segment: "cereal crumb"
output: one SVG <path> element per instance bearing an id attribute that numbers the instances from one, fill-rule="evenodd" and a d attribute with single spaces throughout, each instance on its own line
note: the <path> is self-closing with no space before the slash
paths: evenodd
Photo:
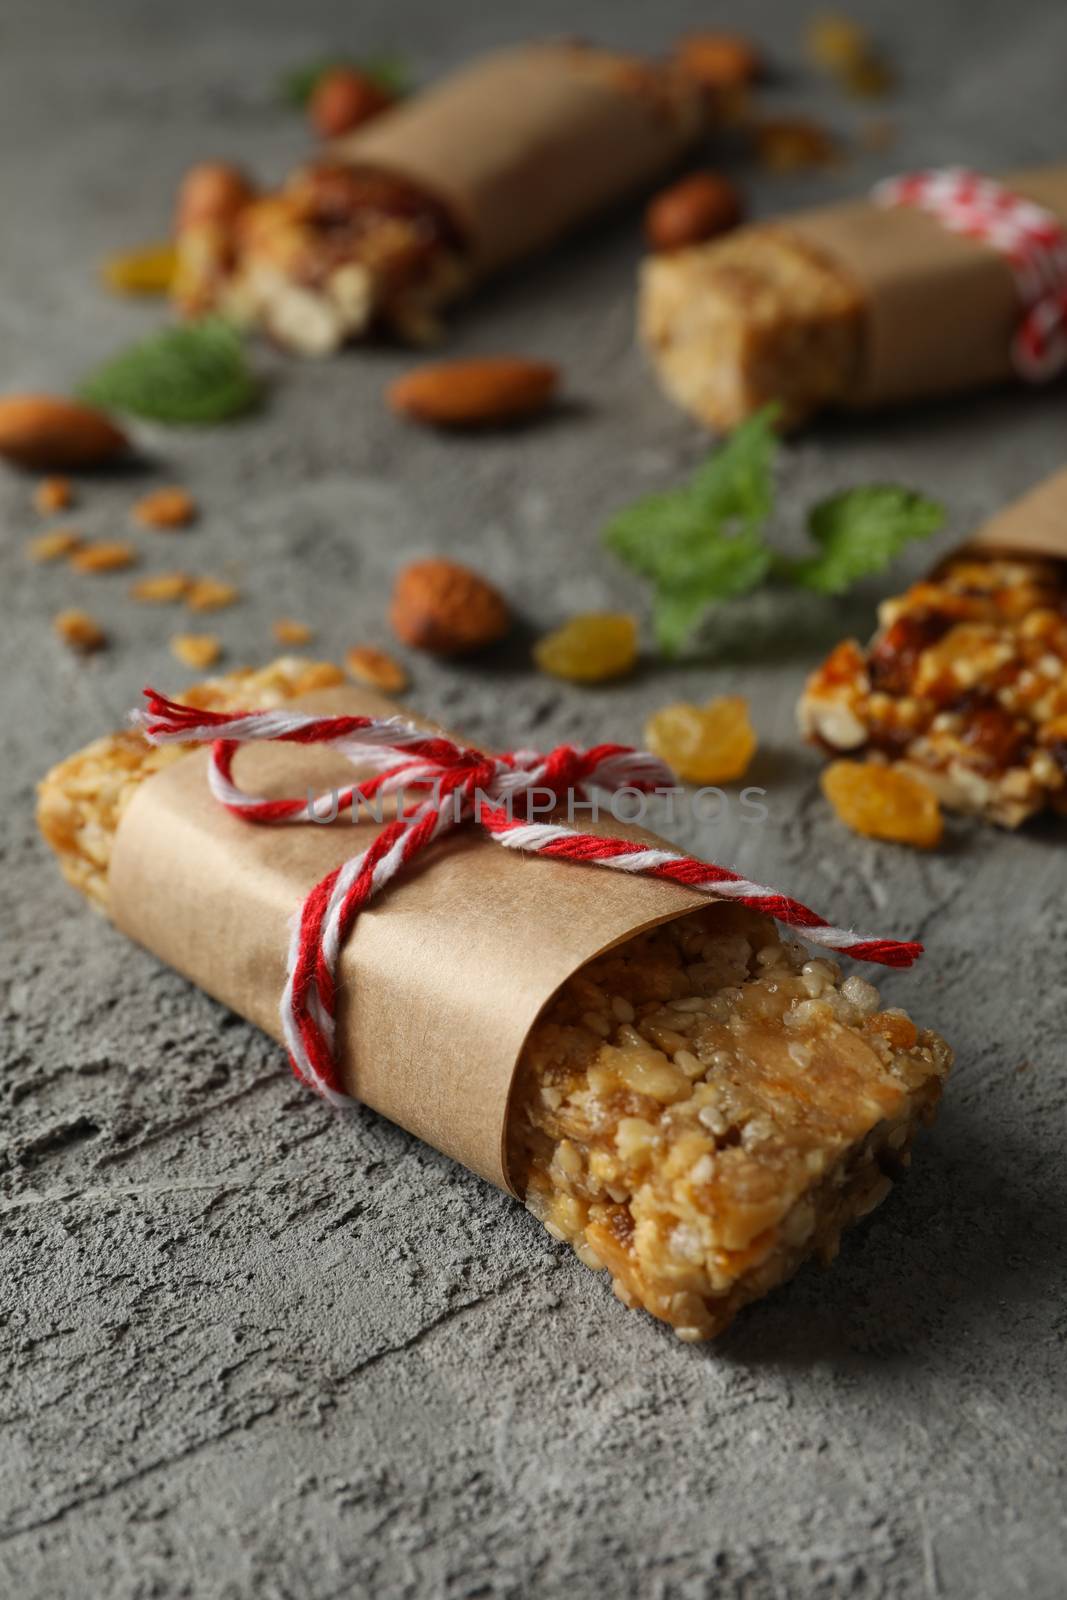
<path id="1" fill-rule="evenodd" d="M 54 561 L 70 555 L 82 545 L 82 536 L 73 529 L 57 529 L 42 534 L 29 540 L 24 548 L 28 558 L 37 563 L 45 563 Z"/>
<path id="2" fill-rule="evenodd" d="M 296 620 L 287 618 L 283 618 L 275 621 L 273 625 L 273 634 L 276 641 L 284 645 L 300 646 L 309 643 L 314 636 L 314 630 L 306 624 Z"/>
<path id="3" fill-rule="evenodd" d="M 143 526 L 160 529 L 171 529 L 185 527 L 196 519 L 199 509 L 195 500 L 185 489 L 177 486 L 168 486 L 148 494 L 135 504 L 132 515 L 135 521 Z"/>
<path id="4" fill-rule="evenodd" d="M 160 603 L 172 602 L 182 599 L 188 592 L 192 581 L 188 575 L 182 572 L 168 572 L 149 576 L 141 579 L 132 585 L 130 592 L 133 599 L 143 602 Z"/>
<path id="5" fill-rule="evenodd" d="M 387 693 L 400 693 L 407 687 L 409 679 L 405 668 L 386 652 L 371 646 L 354 647 L 347 652 L 345 662 L 349 673 L 358 681 Z"/>
<path id="6" fill-rule="evenodd" d="M 202 669 L 210 667 L 217 662 L 221 654 L 221 644 L 216 636 L 208 634 L 180 634 L 172 636 L 170 643 L 171 652 L 179 661 L 193 669 Z"/>
<path id="7" fill-rule="evenodd" d="M 202 612 L 224 609 L 235 603 L 239 597 L 239 592 L 231 583 L 209 577 L 194 580 L 187 594 L 187 604 L 191 610 Z"/>
<path id="8" fill-rule="evenodd" d="M 33 502 L 36 510 L 42 515 L 50 515 L 62 510 L 69 509 L 74 500 L 73 487 L 69 479 L 62 477 L 51 477 L 41 480 L 34 491 Z"/>
<path id="9" fill-rule="evenodd" d="M 134 565 L 139 557 L 133 547 L 123 541 L 101 541 L 75 550 L 70 559 L 73 567 L 82 573 L 97 573 L 121 570 Z"/>
<path id="10" fill-rule="evenodd" d="M 99 624 L 87 612 L 76 609 L 68 609 L 57 614 L 53 620 L 53 629 L 59 638 L 71 648 L 82 653 L 91 653 L 104 647 L 107 641 L 106 634 Z"/>

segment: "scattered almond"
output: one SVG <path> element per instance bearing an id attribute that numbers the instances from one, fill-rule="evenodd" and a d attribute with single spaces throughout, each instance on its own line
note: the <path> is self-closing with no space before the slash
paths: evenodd
<path id="1" fill-rule="evenodd" d="M 0 399 L 0 455 L 21 467 L 40 470 L 94 466 L 112 459 L 127 448 L 128 441 L 124 433 L 101 411 L 68 399 L 45 395 L 17 395 Z"/>
<path id="2" fill-rule="evenodd" d="M 221 654 L 221 644 L 216 636 L 208 634 L 180 634 L 172 636 L 170 643 L 171 652 L 179 661 L 193 669 L 200 670 L 208 668 L 217 662 Z"/>
<path id="3" fill-rule="evenodd" d="M 300 646 L 309 643 L 314 636 L 314 632 L 308 625 L 293 619 L 277 619 L 273 625 L 273 632 L 275 640 L 284 645 Z"/>
<path id="4" fill-rule="evenodd" d="M 357 681 L 387 693 L 400 693 L 408 687 L 409 677 L 404 667 L 386 652 L 371 646 L 361 646 L 350 649 L 346 654 L 345 663 L 349 672 Z"/>
<path id="5" fill-rule="evenodd" d="M 134 296 L 163 296 L 170 292 L 178 267 L 177 252 L 173 244 L 169 242 L 147 246 L 110 257 L 103 264 L 102 275 L 106 285 L 116 293 Z"/>
<path id="6" fill-rule="evenodd" d="M 139 580 L 131 587 L 130 594 L 136 600 L 141 602 L 160 603 L 173 602 L 184 598 L 190 588 L 192 581 L 187 574 L 180 572 L 172 572 L 148 576 Z"/>
<path id="7" fill-rule="evenodd" d="M 502 637 L 511 623 L 507 603 L 496 589 L 476 573 L 451 560 L 432 558 L 409 564 L 398 574 L 391 603 L 390 621 L 399 639 L 409 646 L 442 655 L 464 654 L 483 648 Z"/>
<path id="8" fill-rule="evenodd" d="M 179 191 L 176 222 L 177 232 L 199 225 L 231 222 L 256 197 L 255 187 L 241 169 L 229 163 L 204 163 L 191 168 L 184 178 Z"/>
<path id="9" fill-rule="evenodd" d="M 177 486 L 166 486 L 145 496 L 134 505 L 132 513 L 133 519 L 142 526 L 159 529 L 171 529 L 187 526 L 196 519 L 199 509 L 195 500 L 185 489 Z"/>
<path id="10" fill-rule="evenodd" d="M 69 509 L 74 500 L 74 491 L 69 479 L 61 477 L 52 477 L 41 480 L 34 491 L 33 502 L 36 510 L 42 515 L 51 515 L 59 511 Z"/>
<path id="11" fill-rule="evenodd" d="M 819 124 L 808 119 L 799 117 L 766 119 L 756 125 L 754 131 L 757 154 L 762 164 L 772 171 L 787 172 L 827 165 L 835 160 L 839 153 L 837 142 L 829 132 Z"/>
<path id="12" fill-rule="evenodd" d="M 557 389 L 560 374 L 554 365 L 518 357 L 492 357 L 437 363 L 418 368 L 389 385 L 388 400 L 394 412 L 434 426 L 466 428 L 494 426 L 532 416 L 547 409 Z"/>
<path id="13" fill-rule="evenodd" d="M 674 59 L 679 68 L 703 87 L 715 93 L 748 87 L 764 74 L 761 53 L 751 40 L 735 34 L 701 33 L 684 36 L 675 48 Z"/>
<path id="14" fill-rule="evenodd" d="M 715 172 L 693 174 L 678 181 L 653 198 L 645 212 L 645 234 L 651 248 L 657 252 L 669 252 L 702 242 L 734 228 L 742 220 L 743 204 L 737 186 Z"/>
<path id="15" fill-rule="evenodd" d="M 103 648 L 106 643 L 106 634 L 99 624 L 86 612 L 78 609 L 68 609 L 56 615 L 52 625 L 57 636 L 71 648 L 83 653 L 89 653 Z"/>
<path id="16" fill-rule="evenodd" d="M 82 536 L 73 529 L 57 529 L 42 534 L 28 541 L 25 547 L 28 558 L 37 563 L 47 563 L 69 556 L 82 545 Z"/>
<path id="17" fill-rule="evenodd" d="M 381 113 L 393 103 L 393 96 L 374 78 L 354 67 L 342 66 L 327 71 L 318 79 L 310 99 L 308 109 L 309 120 L 315 133 L 322 139 L 337 138 L 357 128 Z"/>
<path id="18" fill-rule="evenodd" d="M 78 548 L 71 554 L 70 563 L 78 572 L 94 574 L 122 570 L 135 564 L 138 558 L 137 553 L 129 544 L 119 541 L 103 541 Z"/>
<path id="19" fill-rule="evenodd" d="M 195 579 L 187 593 L 187 604 L 191 610 L 202 612 L 213 611 L 224 609 L 235 603 L 239 597 L 239 592 L 235 586 L 224 581 L 208 577 Z"/>

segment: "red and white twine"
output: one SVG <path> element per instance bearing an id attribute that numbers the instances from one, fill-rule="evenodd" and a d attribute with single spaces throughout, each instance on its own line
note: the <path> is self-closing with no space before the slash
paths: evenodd
<path id="1" fill-rule="evenodd" d="M 604 744 L 583 750 L 565 744 L 545 754 L 525 748 L 492 757 L 426 732 L 398 717 L 321 716 L 282 710 L 221 714 L 184 706 L 146 689 L 147 710 L 133 715 L 151 743 L 212 743 L 209 781 L 213 794 L 228 811 L 248 822 L 277 825 L 330 819 L 364 802 L 403 791 L 416 802 L 383 827 L 372 843 L 313 887 L 293 920 L 280 1020 L 296 1075 L 331 1103 L 345 1103 L 335 1052 L 336 987 L 340 951 L 357 915 L 370 899 L 425 848 L 461 823 L 479 827 L 503 847 L 660 878 L 723 899 L 735 900 L 802 931 L 806 940 L 858 959 L 890 966 L 910 966 L 922 951 L 921 943 L 870 938 L 833 925 L 798 901 L 721 867 L 670 850 L 578 831 L 555 821 L 536 821 L 527 810 L 562 801 L 568 792 L 584 800 L 587 790 L 649 792 L 674 785 L 673 773 L 657 757 L 622 745 Z M 233 781 L 233 760 L 240 745 L 263 740 L 330 747 L 373 774 L 342 789 L 307 799 L 265 799 L 248 794 Z"/>
<path id="2" fill-rule="evenodd" d="M 1067 230 L 1053 212 L 1015 193 L 995 180 L 963 167 L 945 167 L 895 177 L 878 184 L 871 194 L 876 203 L 886 206 L 914 206 L 932 215 L 948 230 L 984 243 L 1004 256 L 1012 270 L 1024 313 L 1013 338 L 1011 352 L 1016 371 L 1028 382 L 1045 382 L 1067 367 Z"/>

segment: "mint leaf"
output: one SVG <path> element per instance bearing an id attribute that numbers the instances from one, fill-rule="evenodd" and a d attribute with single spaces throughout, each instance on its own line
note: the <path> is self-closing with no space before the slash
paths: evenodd
<path id="1" fill-rule="evenodd" d="M 78 388 L 80 397 L 107 410 L 120 411 L 168 424 L 203 424 L 221 421 L 249 410 L 260 398 L 260 388 L 249 368 L 238 332 L 224 319 L 210 318 L 197 322 L 170 327 L 126 349 L 89 375 Z"/>
<path id="2" fill-rule="evenodd" d="M 289 70 L 279 80 L 278 91 L 280 100 L 297 109 L 306 108 L 319 82 L 327 73 L 340 68 L 352 68 L 365 74 L 379 84 L 385 91 L 398 98 L 411 91 L 411 76 L 407 66 L 399 58 L 386 56 L 361 59 L 339 56 L 318 59 Z"/>
<path id="3" fill-rule="evenodd" d="M 861 577 L 884 570 L 911 540 L 928 537 L 943 525 L 945 509 L 938 503 L 905 488 L 889 485 L 872 485 L 845 491 L 818 503 L 809 513 L 808 530 L 821 549 L 819 554 L 798 562 L 782 562 L 783 573 L 797 584 L 827 594 L 839 594 Z"/>
<path id="4" fill-rule="evenodd" d="M 773 502 L 773 465 L 777 442 L 773 431 L 774 408 L 767 408 L 744 425 L 698 469 L 689 482 L 675 490 L 646 497 L 617 513 L 603 529 L 604 541 L 629 567 L 655 582 L 654 625 L 659 646 L 667 653 L 676 654 L 694 633 L 708 608 L 754 589 L 768 573 L 772 558 L 761 533 Z"/>

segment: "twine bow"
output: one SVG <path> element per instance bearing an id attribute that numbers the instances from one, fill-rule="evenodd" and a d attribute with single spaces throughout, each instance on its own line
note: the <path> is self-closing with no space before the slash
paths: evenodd
<path id="1" fill-rule="evenodd" d="M 1067 230 L 1053 212 L 1015 193 L 995 180 L 963 167 L 947 167 L 908 174 L 883 181 L 871 192 L 875 203 L 885 206 L 914 206 L 932 215 L 948 230 L 985 243 L 1005 257 L 1011 268 L 1023 309 L 1022 319 L 1013 337 L 1010 356 L 1019 375 L 1031 384 L 1050 380 L 1067 367 Z"/>
<path id="2" fill-rule="evenodd" d="M 352 808 L 403 791 L 415 796 L 414 804 L 384 825 L 371 844 L 316 883 L 293 918 L 280 1020 L 295 1075 L 331 1103 L 345 1103 L 336 1055 L 337 970 L 341 949 L 361 909 L 407 864 L 456 826 L 477 826 L 502 847 L 664 879 L 717 898 L 734 900 L 802 931 L 809 941 L 865 961 L 905 968 L 923 952 L 921 943 L 871 938 L 832 925 L 800 902 L 720 866 L 640 842 L 584 833 L 554 820 L 538 821 L 533 813 L 563 803 L 568 792 L 585 801 L 588 789 L 646 794 L 675 783 L 671 769 L 652 754 L 613 743 L 583 749 L 564 744 L 544 754 L 527 748 L 491 756 L 422 730 L 399 717 L 320 716 L 283 710 L 215 713 L 179 704 L 146 688 L 146 710 L 133 715 L 151 743 L 211 743 L 209 782 L 214 796 L 229 812 L 248 822 L 272 825 L 327 821 Z M 233 780 L 233 761 L 239 746 L 263 740 L 331 747 L 371 775 L 325 795 L 268 800 L 245 793 Z"/>

